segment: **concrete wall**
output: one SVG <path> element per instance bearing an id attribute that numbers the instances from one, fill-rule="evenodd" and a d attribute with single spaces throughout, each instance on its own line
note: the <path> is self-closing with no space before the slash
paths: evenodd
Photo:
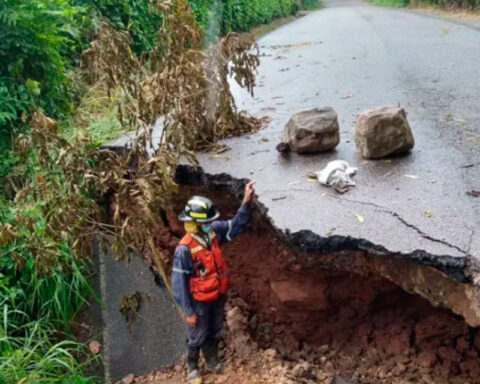
<path id="1" fill-rule="evenodd" d="M 96 253 L 99 260 L 99 269 L 100 291 L 104 306 L 102 310 L 103 332 L 103 349 L 106 381 L 113 380 L 118 380 L 130 373 L 141 375 L 149 373 L 159 368 L 176 363 L 185 351 L 185 343 L 186 337 L 183 323 L 166 288 L 155 283 L 154 276 L 150 270 L 148 265 L 135 255 L 131 256 L 131 262 L 116 261 L 110 249 L 103 251 L 97 247 Z M 142 293 L 143 299 L 136 319 L 133 323 L 130 333 L 120 311 L 121 302 L 124 295 L 131 295 L 138 291 Z"/>

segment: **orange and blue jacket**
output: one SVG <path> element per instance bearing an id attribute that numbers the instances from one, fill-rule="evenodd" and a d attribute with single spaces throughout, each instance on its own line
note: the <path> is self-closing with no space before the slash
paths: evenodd
<path id="1" fill-rule="evenodd" d="M 229 281 L 229 269 L 224 259 L 220 248 L 221 244 L 232 240 L 243 231 L 250 219 L 250 208 L 246 205 L 242 205 L 233 219 L 225 221 L 216 221 L 211 224 L 211 230 L 208 235 L 186 234 L 177 247 L 174 254 L 172 273 L 171 279 L 174 298 L 187 316 L 194 314 L 194 301 L 213 301 L 218 299 L 219 295 L 227 293 Z"/>

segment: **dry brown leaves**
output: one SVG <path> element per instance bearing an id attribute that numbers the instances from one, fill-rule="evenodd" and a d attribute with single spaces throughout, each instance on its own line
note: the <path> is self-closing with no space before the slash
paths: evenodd
<path id="1" fill-rule="evenodd" d="M 150 158 L 137 147 L 125 157 L 112 151 L 92 146 L 86 138 L 78 138 L 69 143 L 58 134 L 56 123 L 37 112 L 31 122 L 32 131 L 18 137 L 16 141 L 17 153 L 27 158 L 34 150 L 37 154 L 36 161 L 42 167 L 31 180 L 26 180 L 24 187 L 17 192 L 15 202 L 39 210 L 38 215 L 27 215 L 22 211 L 17 212 L 13 228 L 22 228 L 22 252 L 26 249 L 35 256 L 37 272 L 45 273 L 61 259 L 62 243 L 70 244 L 78 258 L 91 255 L 91 238 L 103 239 L 113 244 L 119 255 L 126 255 L 126 250 L 144 245 L 150 234 L 149 228 L 154 228 L 158 221 L 157 213 L 171 193 L 175 192 L 177 187 L 173 179 L 177 160 L 176 156 L 163 149 Z M 17 237 L 11 226 L 2 226 L 0 230 L 2 244 L 13 243 Z M 46 223 L 42 235 L 38 235 L 38 216 Z M 14 247 L 9 253 L 12 258 L 21 260 Z M 111 207 L 104 206 L 106 195 L 114 201 Z"/>
<path id="2" fill-rule="evenodd" d="M 122 95 L 119 107 L 119 118 L 123 125 L 136 129 L 138 134 L 135 143 L 126 156 L 90 145 L 88 134 L 68 142 L 59 135 L 57 123 L 40 113 L 36 114 L 31 122 L 32 132 L 19 136 L 16 143 L 17 152 L 26 157 L 34 149 L 38 154 L 38 163 L 43 169 L 18 189 L 15 199 L 26 204 L 38 205 L 46 224 L 45 233 L 36 237 L 33 218 L 18 214 L 15 223 L 31 232 L 24 245 L 37 257 L 36 267 L 40 271 L 46 271 L 59 258 L 59 242 L 71 244 L 79 257 L 91 254 L 90 244 L 93 237 L 107 240 L 113 244 L 117 255 L 125 255 L 127 250 L 153 244 L 154 231 L 159 220 L 158 214 L 169 196 L 177 190 L 174 175 L 179 156 L 184 155 L 194 161 L 193 150 L 207 148 L 219 138 L 253 131 L 259 127 L 260 121 L 237 110 L 228 82 L 231 76 L 252 94 L 255 84 L 255 71 L 259 61 L 254 40 L 230 34 L 205 50 L 201 47 L 202 34 L 196 23 L 194 14 L 186 0 L 155 1 L 164 16 L 164 24 L 159 33 L 159 43 L 155 50 L 140 58 L 134 55 L 131 48 L 132 41 L 128 33 L 115 30 L 109 23 L 102 23 L 98 37 L 84 54 L 82 62 L 92 82 L 104 81 L 109 89 L 121 89 Z M 159 116 L 163 116 L 163 131 L 161 139 L 152 155 L 152 127 Z M 1 242 L 11 242 L 15 234 L 10 228 L 1 227 Z M 8 251 L 14 259 L 17 253 L 13 249 Z"/>
<path id="3" fill-rule="evenodd" d="M 194 15 L 186 0 L 157 2 L 156 5 L 164 15 L 164 24 L 159 33 L 159 45 L 150 53 L 147 65 L 143 64 L 143 58 L 133 57 L 131 49 L 131 40 L 127 34 L 116 30 L 108 23 L 102 23 L 98 38 L 85 53 L 83 62 L 94 78 L 105 80 L 110 88 L 122 87 L 125 96 L 121 107 L 121 119 L 150 139 L 151 128 L 159 116 L 164 117 L 163 126 L 162 145 L 168 144 L 170 150 L 193 157 L 191 151 L 197 149 L 203 149 L 211 145 L 216 139 L 253 131 L 259 128 L 260 121 L 237 110 L 228 81 L 232 77 L 252 94 L 255 84 L 255 70 L 259 63 L 257 48 L 253 38 L 242 37 L 232 33 L 221 39 L 204 50 L 202 46 L 202 34 L 196 23 Z"/>

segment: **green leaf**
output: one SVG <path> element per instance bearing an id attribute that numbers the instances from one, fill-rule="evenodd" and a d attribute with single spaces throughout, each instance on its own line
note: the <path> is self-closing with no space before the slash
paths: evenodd
<path id="1" fill-rule="evenodd" d="M 27 79 L 25 83 L 25 84 L 27 88 L 30 93 L 36 96 L 39 96 L 41 92 L 40 85 L 41 84 L 37 81 L 31 79 Z"/>

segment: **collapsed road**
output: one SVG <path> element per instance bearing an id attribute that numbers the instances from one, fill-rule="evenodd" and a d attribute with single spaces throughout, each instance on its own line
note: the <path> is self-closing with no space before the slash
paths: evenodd
<path id="1" fill-rule="evenodd" d="M 230 305 L 246 313 L 249 324 L 255 313 L 262 319 L 271 317 L 270 326 L 284 336 L 274 340 L 257 323 L 250 335 L 264 348 L 272 346 L 281 354 L 293 354 L 286 346 L 297 345 L 301 351 L 309 336 L 316 345 L 341 342 L 333 337 L 352 339 L 352 334 L 340 331 L 320 313 L 296 316 L 294 309 L 282 324 L 284 312 L 275 310 L 284 290 L 310 290 L 294 285 L 301 280 L 299 272 L 312 268 L 305 280 L 318 291 L 326 292 L 327 301 L 336 302 L 334 317 L 342 328 L 355 327 L 355 335 L 366 336 L 369 344 L 382 345 L 388 355 L 396 355 L 399 347 L 414 348 L 419 367 L 424 364 L 429 371 L 446 371 L 447 382 L 478 382 L 478 352 L 475 348 L 480 322 L 480 294 L 476 283 L 480 264 L 479 200 L 466 193 L 479 188 L 480 172 L 480 129 L 476 122 L 480 117 L 480 72 L 477 65 L 480 54 L 480 32 L 462 25 L 406 11 L 368 6 L 356 1 L 339 2 L 331 1 L 326 9 L 314 12 L 280 28 L 260 39 L 261 64 L 254 98 L 234 87 L 238 106 L 253 114 L 270 117 L 269 125 L 255 134 L 223 141 L 231 150 L 219 154 L 197 153 L 202 170 L 182 165 L 178 173 L 179 183 L 201 185 L 237 196 L 245 179 L 255 179 L 257 184 L 259 214 L 271 224 L 270 231 L 258 232 L 280 241 L 280 246 L 262 243 L 263 256 L 276 260 L 275 265 L 264 260 L 269 276 L 244 268 L 249 263 L 242 259 L 232 265 L 237 277 L 237 302 Z M 358 113 L 371 107 L 399 103 L 406 111 L 417 143 L 409 155 L 374 161 L 361 159 L 354 143 L 354 120 Z M 339 115 L 341 142 L 334 152 L 318 155 L 281 155 L 275 149 L 283 134 L 283 126 L 295 112 L 305 109 L 331 105 Z M 355 179 L 357 186 L 343 196 L 309 181 L 307 175 L 336 159 L 343 159 L 359 169 Z M 273 296 L 278 300 L 261 306 L 257 297 Z M 314 295 L 310 303 L 320 312 L 323 299 Z M 415 370 L 410 382 L 430 382 Z M 369 382 L 396 382 L 368 374 Z M 337 364 L 343 370 L 353 372 L 355 367 L 342 367 L 352 354 Z M 324 325 L 316 330 L 305 325 L 312 321 Z M 337 295 L 342 289 L 348 298 L 348 306 Z M 250 282 L 246 289 L 239 288 L 242 278 Z M 328 274 L 333 270 L 338 280 L 332 283 Z M 253 244 L 264 241 L 250 234 Z M 123 145 L 126 139 L 112 143 L 113 147 Z M 457 381 L 448 381 L 449 374 L 457 375 Z M 262 280 L 257 290 L 252 288 L 258 279 Z M 241 251 L 232 250 L 231 259 Z M 292 286 L 281 285 L 289 279 Z M 292 249 L 302 257 L 291 255 Z M 424 342 L 418 337 L 426 333 Z"/>
<path id="2" fill-rule="evenodd" d="M 352 247 L 431 266 L 459 282 L 471 281 L 475 276 L 480 257 L 480 212 L 478 200 L 466 193 L 478 186 L 480 175 L 480 127 L 476 122 L 480 117 L 480 72 L 475 64 L 480 58 L 480 31 L 460 25 L 407 11 L 369 6 L 355 1 L 341 2 L 331 1 L 326 9 L 312 13 L 278 29 L 259 40 L 261 57 L 255 98 L 234 86 L 238 106 L 253 114 L 270 117 L 269 126 L 255 134 L 223 141 L 231 150 L 220 155 L 199 154 L 198 159 L 205 172 L 212 175 L 224 173 L 236 179 L 255 179 L 260 202 L 277 228 L 286 233 L 291 243 L 306 250 L 328 252 Z M 371 107 L 398 103 L 406 109 L 417 143 L 409 155 L 385 160 L 369 161 L 361 158 L 354 145 L 354 121 L 358 113 Z M 341 142 L 335 151 L 326 154 L 281 156 L 275 149 L 283 134 L 283 127 L 291 116 L 301 109 L 331 105 L 339 115 Z M 318 171 L 333 159 L 342 159 L 359 168 L 355 180 L 358 185 L 344 196 L 308 181 L 307 172 Z M 480 311 L 469 314 L 472 325 L 480 325 Z"/>
<path id="3" fill-rule="evenodd" d="M 424 286 L 434 295 L 443 290 L 455 295 L 457 288 L 455 283 L 436 274 L 434 269 L 393 258 L 378 257 L 366 251 L 352 249 L 328 253 L 305 252 L 291 247 L 287 239 L 270 223 L 262 206 L 254 206 L 252 223 L 236 242 L 224 244 L 224 254 L 233 271 L 231 289 L 226 314 L 227 329 L 222 354 L 230 367 L 224 374 L 206 376 L 207 382 L 224 383 L 324 383 L 363 383 L 406 384 L 417 383 L 454 384 L 479 383 L 480 365 L 480 332 L 450 310 L 431 304 L 432 295 L 428 299 L 406 292 L 409 285 L 419 283 L 410 277 L 422 276 L 428 281 Z M 207 195 L 212 198 L 224 218 L 232 218 L 238 206 L 242 183 L 225 175 L 210 176 L 190 167 L 179 167 L 177 176 L 182 188 L 170 202 L 156 237 L 156 244 L 163 254 L 171 255 L 184 230 L 175 213 L 183 210 L 186 199 L 192 195 Z M 136 379 L 135 383 L 177 384 L 184 381 L 183 367 L 178 363 L 174 369 L 161 370 Z M 168 258 L 165 262 L 171 266 L 172 259 Z"/>

